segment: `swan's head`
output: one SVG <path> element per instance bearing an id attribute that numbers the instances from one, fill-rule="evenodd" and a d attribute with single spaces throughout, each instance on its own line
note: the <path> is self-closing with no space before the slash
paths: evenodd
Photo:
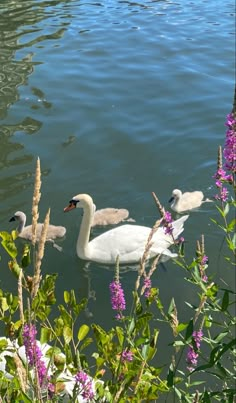
<path id="1" fill-rule="evenodd" d="M 175 189 L 172 191 L 172 195 L 170 199 L 169 198 L 169 202 L 171 202 L 180 198 L 182 194 L 181 190 L 177 189 Z"/>
<path id="2" fill-rule="evenodd" d="M 25 223 L 26 219 L 26 215 L 21 211 L 18 211 L 10 218 L 9 222 L 16 221 L 22 222 L 24 221 Z"/>
<path id="3" fill-rule="evenodd" d="M 66 212 L 70 211 L 75 208 L 82 208 L 82 209 L 90 207 L 94 213 L 96 207 L 94 204 L 92 199 L 89 195 L 85 194 L 78 194 L 71 199 L 68 206 L 64 208 L 64 212 Z"/>

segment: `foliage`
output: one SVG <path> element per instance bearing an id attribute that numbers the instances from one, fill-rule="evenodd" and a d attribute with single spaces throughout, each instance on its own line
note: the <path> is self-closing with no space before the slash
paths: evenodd
<path id="1" fill-rule="evenodd" d="M 198 304 L 193 305 L 186 301 L 192 312 L 191 318 L 185 322 L 179 322 L 177 307 L 174 298 L 170 302 L 169 308 L 165 311 L 157 288 L 151 287 L 151 277 L 157 266 L 160 256 L 153 261 L 150 268 L 146 260 L 147 252 L 151 242 L 151 235 L 147 244 L 132 294 L 133 304 L 129 314 L 125 314 L 125 298 L 119 278 L 119 262 L 117 261 L 114 280 L 111 287 L 112 307 L 117 312 L 115 325 L 108 330 L 103 329 L 98 323 L 93 323 L 90 328 L 81 318 L 88 302 L 84 299 L 79 301 L 73 290 L 64 290 L 64 303 L 58 305 L 55 294 L 57 274 L 42 275 L 40 269 L 44 248 L 43 238 L 38 244 L 25 244 L 21 254 L 15 243 L 18 234 L 14 231 L 12 233 L 0 232 L 1 244 L 9 256 L 8 267 L 17 280 L 18 290 L 16 295 L 0 289 L 0 319 L 5 327 L 5 337 L 0 338 L 0 395 L 4 402 L 59 402 L 63 401 L 80 402 L 147 402 L 156 401 L 164 394 L 165 398 L 181 402 L 233 402 L 235 398 L 235 360 L 236 350 L 235 327 L 235 289 L 230 286 L 217 284 L 207 273 L 208 263 L 203 235 L 197 242 L 196 255 L 191 262 L 186 262 L 183 239 L 176 247 L 180 253 L 176 263 L 185 273 L 185 281 L 190 282 L 198 298 Z M 216 198 L 216 207 L 219 214 L 219 220 L 212 220 L 224 235 L 228 252 L 224 257 L 226 267 L 235 270 L 235 259 L 236 243 L 234 210 L 235 206 L 235 167 L 226 165 L 230 175 L 223 174 L 221 150 L 219 148 L 218 167 L 216 175 L 218 194 Z M 171 352 L 171 361 L 166 366 L 158 367 L 158 336 L 164 325 L 172 332 L 172 344 L 165 347 Z M 40 186 L 39 167 L 38 165 L 32 212 L 37 212 L 34 201 L 40 199 Z M 235 135 L 236 127 L 234 116 L 231 114 L 230 129 Z M 153 195 L 164 219 L 166 214 L 155 195 Z M 229 158 L 229 148 L 227 144 L 225 157 Z M 89 345 L 93 354 L 86 354 Z M 40 341 L 36 341 L 37 329 Z M 44 222 L 47 226 L 49 219 Z M 232 193 L 229 199 L 230 188 Z"/>

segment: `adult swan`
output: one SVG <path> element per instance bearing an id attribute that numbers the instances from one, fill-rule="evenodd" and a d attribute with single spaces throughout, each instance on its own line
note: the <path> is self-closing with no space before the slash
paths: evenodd
<path id="1" fill-rule="evenodd" d="M 87 194 L 78 194 L 72 198 L 68 206 L 64 208 L 64 213 L 76 208 L 83 208 L 83 216 L 77 242 L 77 254 L 81 259 L 93 261 L 105 264 L 111 264 L 115 263 L 118 255 L 120 264 L 139 263 L 144 252 L 145 247 L 151 228 L 143 226 L 126 224 L 107 231 L 90 241 L 89 240 L 94 211 L 94 206 L 92 198 Z M 162 254 L 166 257 L 177 257 L 177 254 L 169 251 L 168 247 L 174 243 L 173 238 L 176 239 L 183 231 L 183 225 L 189 215 L 185 215 L 172 223 L 173 229 L 173 237 L 165 233 L 163 227 L 158 228 L 152 239 L 153 246 L 150 249 L 148 258 L 152 258 L 158 254 Z"/>

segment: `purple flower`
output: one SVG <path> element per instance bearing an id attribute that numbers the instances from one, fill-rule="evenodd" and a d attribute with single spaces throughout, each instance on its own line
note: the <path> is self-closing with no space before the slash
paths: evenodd
<path id="1" fill-rule="evenodd" d="M 116 280 L 115 280 L 109 285 L 111 296 L 111 301 L 112 309 L 118 311 L 118 316 L 117 314 L 116 318 L 119 319 L 122 317 L 121 312 L 122 311 L 126 309 L 126 304 L 123 290 L 120 282 Z"/>
<path id="2" fill-rule="evenodd" d="M 133 355 L 132 351 L 126 349 L 126 350 L 123 351 L 121 355 L 121 360 L 122 362 L 126 361 L 131 362 L 133 359 Z"/>
<path id="3" fill-rule="evenodd" d="M 25 348 L 26 356 L 28 360 L 29 365 L 34 368 L 37 372 L 40 387 L 41 386 L 46 386 L 48 381 L 46 365 L 42 359 L 43 354 L 40 348 L 37 344 L 36 337 L 37 332 L 36 328 L 34 324 L 25 324 L 24 326 L 22 336 L 23 334 L 23 341 Z"/>
<path id="4" fill-rule="evenodd" d="M 225 168 L 233 173 L 236 173 L 236 120 L 233 114 L 232 113 L 228 115 L 227 114 L 227 119 L 226 126 L 228 126 L 228 129 L 226 133 L 226 137 L 225 146 L 223 152 L 223 153 L 225 160 Z"/>
<path id="5" fill-rule="evenodd" d="M 189 371 L 191 371 L 195 368 L 192 368 L 197 365 L 197 361 L 199 354 L 195 352 L 193 347 L 191 346 L 189 346 L 187 354 L 187 358 L 186 360 L 189 366 L 187 367 Z"/>
<path id="6" fill-rule="evenodd" d="M 208 276 L 204 274 L 202 276 L 202 281 L 206 283 L 208 282 Z"/>
<path id="7" fill-rule="evenodd" d="M 84 399 L 93 399 L 95 395 L 93 390 L 93 386 L 92 379 L 82 370 L 78 372 L 75 377 L 75 381 L 79 384 L 79 390 L 81 394 Z"/>
<path id="8" fill-rule="evenodd" d="M 225 182 L 232 183 L 233 177 L 231 174 L 227 175 L 225 170 L 224 170 L 221 168 L 219 168 L 213 177 L 217 179 L 216 182 L 217 187 L 221 187 L 222 186 L 222 182 Z"/>
<path id="9" fill-rule="evenodd" d="M 146 290 L 144 295 L 148 298 L 150 295 L 150 291 L 152 283 L 151 284 L 151 279 L 149 278 L 145 278 L 144 281 L 144 290 Z"/>
<path id="10" fill-rule="evenodd" d="M 164 214 L 164 215 L 162 219 L 162 223 L 164 227 L 164 230 L 165 234 L 169 234 L 172 235 L 173 229 L 172 223 L 173 221 L 172 217 L 170 212 L 166 211 Z"/>
<path id="11" fill-rule="evenodd" d="M 201 265 L 204 265 L 208 263 L 208 256 L 204 255 L 203 254 L 201 261 Z"/>
<path id="12" fill-rule="evenodd" d="M 193 343 L 193 345 L 191 345 L 188 347 L 187 356 L 186 360 L 188 365 L 189 365 L 188 368 L 189 371 L 192 371 L 197 364 L 199 355 L 197 351 L 195 351 L 200 349 L 201 340 L 203 335 L 202 329 L 198 331 L 194 331 L 192 335 Z"/>
<path id="13" fill-rule="evenodd" d="M 201 329 L 198 331 L 194 331 L 193 334 L 193 338 L 195 342 L 197 349 L 200 349 L 200 345 L 203 335 L 203 333 Z"/>
<path id="14" fill-rule="evenodd" d="M 229 192 L 227 188 L 223 187 L 220 188 L 220 193 L 219 195 L 215 195 L 215 199 L 217 200 L 221 200 L 222 202 L 226 202 L 228 200 L 228 196 Z"/>

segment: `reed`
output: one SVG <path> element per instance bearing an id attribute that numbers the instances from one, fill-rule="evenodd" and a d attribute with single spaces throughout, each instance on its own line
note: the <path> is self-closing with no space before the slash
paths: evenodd
<path id="1" fill-rule="evenodd" d="M 41 191 L 40 193 L 41 187 L 41 177 L 40 160 L 38 156 L 36 164 L 35 178 L 34 189 L 32 207 L 32 245 L 35 246 L 36 242 L 37 223 L 38 221 L 39 216 L 38 207 L 41 196 Z"/>
<path id="2" fill-rule="evenodd" d="M 50 208 L 49 208 L 44 221 L 40 238 L 38 246 L 38 249 L 36 253 L 35 267 L 32 285 L 31 297 L 34 298 L 37 294 L 39 287 L 41 279 L 41 265 L 44 254 L 46 238 L 47 238 L 47 233 L 50 220 Z"/>
<path id="3" fill-rule="evenodd" d="M 23 301 L 22 286 L 23 272 L 21 268 L 20 270 L 18 280 L 18 296 L 19 314 L 22 325 L 24 324 L 24 312 Z"/>

